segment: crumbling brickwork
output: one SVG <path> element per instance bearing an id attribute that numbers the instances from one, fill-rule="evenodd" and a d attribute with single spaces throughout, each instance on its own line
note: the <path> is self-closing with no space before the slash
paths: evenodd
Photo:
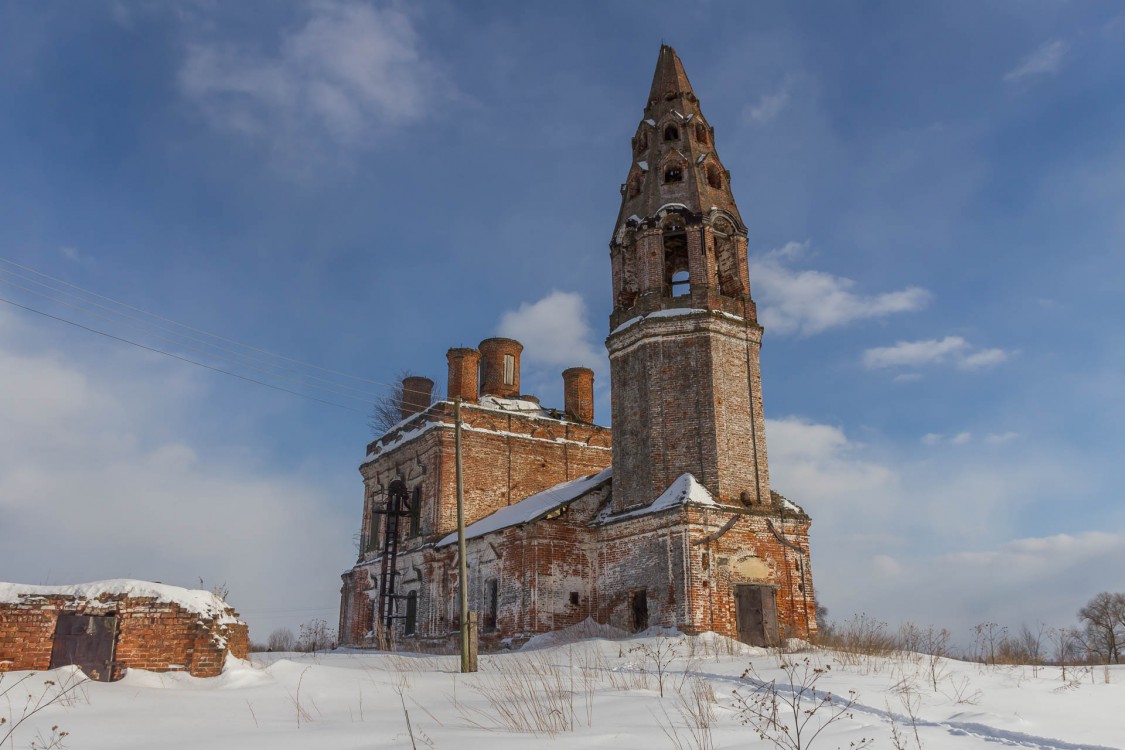
<path id="1" fill-rule="evenodd" d="M 0 602 L 0 670 L 44 670 L 50 668 L 59 615 L 85 615 L 116 618 L 113 653 L 116 664 L 114 677 L 119 677 L 121 669 L 134 668 L 155 671 L 184 671 L 198 677 L 216 676 L 221 672 L 227 653 L 245 659 L 250 651 L 248 627 L 238 620 L 234 609 L 205 613 L 153 596 L 136 596 L 108 591 L 95 597 L 55 593 L 47 586 L 38 594 L 33 587 L 25 587 L 31 591 Z"/>

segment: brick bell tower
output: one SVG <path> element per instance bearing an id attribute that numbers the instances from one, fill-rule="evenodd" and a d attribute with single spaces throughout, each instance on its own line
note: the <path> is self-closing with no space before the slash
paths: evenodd
<path id="1" fill-rule="evenodd" d="M 759 363 L 762 332 L 750 294 L 747 254 L 747 231 L 731 193 L 730 178 L 715 149 L 714 131 L 703 115 L 679 57 L 671 46 L 662 45 L 643 117 L 632 140 L 632 162 L 622 192 L 621 207 L 610 245 L 614 298 L 607 347 L 611 363 L 613 446 L 613 511 L 648 505 L 684 473 L 691 473 L 721 503 L 759 507 L 771 503 Z"/>

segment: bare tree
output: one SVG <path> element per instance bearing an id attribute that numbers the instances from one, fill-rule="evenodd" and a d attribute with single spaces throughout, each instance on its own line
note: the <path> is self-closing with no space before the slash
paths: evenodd
<path id="1" fill-rule="evenodd" d="M 1102 592 L 1097 594 L 1080 609 L 1078 615 L 1084 627 L 1082 642 L 1086 649 L 1088 658 L 1095 659 L 1104 663 L 1121 663 L 1122 652 L 1125 648 L 1125 593 Z"/>
<path id="2" fill-rule="evenodd" d="M 287 628 L 279 628 L 270 633 L 267 644 L 269 650 L 275 652 L 281 652 L 294 651 L 296 641 L 293 631 Z"/>
<path id="3" fill-rule="evenodd" d="M 335 647 L 335 632 L 329 628 L 325 620 L 321 619 L 314 619 L 300 625 L 298 639 L 295 647 L 297 651 L 312 652 L 331 649 Z"/>
<path id="4" fill-rule="evenodd" d="M 375 399 L 368 420 L 368 425 L 374 437 L 381 437 L 402 420 L 401 411 L 405 396 L 403 380 L 416 374 L 405 369 L 400 371 L 396 377 L 396 383 L 393 387 L 389 387 L 384 394 Z"/>

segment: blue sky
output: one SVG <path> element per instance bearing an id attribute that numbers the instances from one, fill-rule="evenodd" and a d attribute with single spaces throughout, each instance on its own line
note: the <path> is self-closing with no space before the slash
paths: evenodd
<path id="1" fill-rule="evenodd" d="M 372 381 L 346 383 L 375 392 L 405 367 L 444 383 L 445 350 L 501 333 L 525 341 L 524 390 L 559 403 L 562 368 L 585 363 L 597 370 L 599 422 L 609 415 L 604 339 L 610 307 L 608 241 L 660 42 L 676 46 L 711 124 L 750 235 L 752 286 L 766 331 L 762 362 L 773 485 L 813 514 L 815 584 L 831 613 L 950 625 L 961 638 L 978 621 L 1066 623 L 1093 592 L 1125 589 L 1125 513 L 1122 502 L 1125 270 L 1125 10 L 1118 3 L 588 3 L 138 2 L 0 4 L 0 258 L 234 341 Z M 342 410 L 220 375 L 0 304 L 0 578 L 35 583 L 132 576 L 188 585 L 226 583 L 257 634 L 319 616 L 334 624 L 339 572 L 351 563 L 363 489 L 356 469 L 369 436 L 361 400 Z M 0 261 L 0 297 L 195 359 L 188 349 L 61 304 L 34 293 L 26 271 Z"/>

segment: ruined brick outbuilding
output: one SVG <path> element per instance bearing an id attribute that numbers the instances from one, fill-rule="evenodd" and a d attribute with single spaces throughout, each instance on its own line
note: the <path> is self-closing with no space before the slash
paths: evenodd
<path id="1" fill-rule="evenodd" d="M 229 605 L 211 592 L 142 581 L 117 579 L 90 583 L 59 586 L 0 583 L 0 672 L 15 670 L 42 670 L 74 664 L 81 667 L 91 679 L 107 681 L 119 678 L 128 668 L 156 671 L 183 671 L 202 678 L 220 674 L 228 654 L 238 658 L 247 658 L 249 650 L 248 628 Z"/>
<path id="2" fill-rule="evenodd" d="M 762 331 L 750 293 L 746 228 L 730 190 L 730 176 L 715 151 L 714 136 L 674 49 L 662 45 L 645 111 L 632 140 L 631 162 L 610 247 L 614 300 L 606 343 L 611 365 L 612 429 L 593 424 L 593 371 L 576 367 L 564 371 L 564 408 L 547 409 L 532 397 L 520 395 L 520 343 L 509 339 L 486 339 L 475 349 L 449 349 L 448 399 L 431 404 L 432 381 L 421 377 L 404 380 L 403 422 L 369 446 L 361 471 L 365 485 L 360 559 L 343 577 L 340 642 L 447 642 L 458 630 L 453 398 L 462 398 L 464 492 L 470 608 L 478 613 L 482 646 L 518 644 L 534 635 L 591 619 L 631 631 L 666 625 L 691 634 L 709 630 L 761 645 L 789 636 L 814 638 L 816 627 L 806 512 L 770 489 L 759 362 Z"/>

